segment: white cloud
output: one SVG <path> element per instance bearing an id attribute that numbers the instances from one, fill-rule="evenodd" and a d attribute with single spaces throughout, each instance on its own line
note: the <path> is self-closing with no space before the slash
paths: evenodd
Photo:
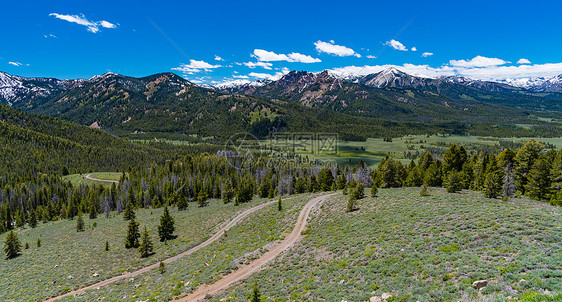
<path id="1" fill-rule="evenodd" d="M 248 79 L 249 77 L 245 75 L 234 75 L 233 78 L 242 79 Z"/>
<path id="2" fill-rule="evenodd" d="M 272 69 L 272 63 L 265 62 L 261 62 L 261 61 L 259 62 L 247 62 L 241 63 L 244 65 L 252 69 L 257 67 L 261 67 L 265 69 L 270 70 Z"/>
<path id="3" fill-rule="evenodd" d="M 414 52 L 418 50 L 417 49 L 416 47 L 412 47 L 411 50 L 412 51 Z"/>
<path id="4" fill-rule="evenodd" d="M 266 79 L 271 77 L 274 75 L 263 73 L 257 73 L 253 72 L 249 74 L 248 75 L 248 76 L 260 79 Z"/>
<path id="5" fill-rule="evenodd" d="M 288 61 L 289 59 L 288 55 L 282 54 L 277 54 L 271 51 L 267 51 L 262 49 L 255 49 L 253 53 L 253 56 L 257 58 L 260 61 Z"/>
<path id="6" fill-rule="evenodd" d="M 209 71 L 216 68 L 223 67 L 220 65 L 213 65 L 201 60 L 201 61 L 194 60 L 192 59 L 189 64 L 182 64 L 178 67 L 172 68 L 172 70 L 175 70 L 180 71 L 184 73 L 191 74 L 202 71 L 202 70 L 207 71 Z"/>
<path id="7" fill-rule="evenodd" d="M 55 13 L 48 14 L 56 18 L 73 23 L 79 24 L 87 27 L 87 30 L 93 33 L 96 33 L 100 31 L 99 27 L 108 28 L 116 28 L 117 25 L 104 20 L 100 21 L 88 21 L 83 14 L 77 15 L 67 15 Z"/>
<path id="8" fill-rule="evenodd" d="M 470 60 L 450 60 L 449 64 L 453 66 L 460 67 L 472 68 L 473 67 L 484 67 L 497 66 L 506 64 L 511 62 L 509 62 L 498 58 L 490 58 L 481 56 L 477 56 Z"/>
<path id="9" fill-rule="evenodd" d="M 314 43 L 318 52 L 322 52 L 339 56 L 350 56 L 361 57 L 361 55 L 357 53 L 352 49 L 345 46 L 338 45 L 334 44 L 333 40 L 330 41 L 330 43 L 321 41 L 320 40 Z"/>
<path id="10" fill-rule="evenodd" d="M 314 63 L 321 62 L 321 60 L 310 56 L 294 52 L 287 55 L 285 54 L 278 54 L 274 52 L 261 49 L 255 49 L 252 56 L 258 59 L 258 61 L 270 62 L 273 61 L 285 61 L 289 62 L 310 63 Z"/>
<path id="11" fill-rule="evenodd" d="M 310 56 L 298 53 L 290 53 L 288 56 L 290 60 L 289 62 L 309 63 L 316 63 L 321 62 L 321 60 L 317 58 L 314 58 Z"/>
<path id="12" fill-rule="evenodd" d="M 404 51 L 408 51 L 408 49 L 400 42 L 396 40 L 392 39 L 392 40 L 386 42 L 386 45 L 390 46 L 395 49 L 397 50 Z"/>
<path id="13" fill-rule="evenodd" d="M 522 58 L 520 58 L 517 62 L 517 64 L 531 64 L 531 63 L 528 59 Z"/>
<path id="14" fill-rule="evenodd" d="M 217 55 L 215 55 L 215 60 L 218 61 L 224 61 L 224 59 Z"/>
<path id="15" fill-rule="evenodd" d="M 44 37 L 47 38 L 58 38 L 56 36 L 52 34 L 47 34 L 49 35 L 45 34 Z"/>
<path id="16" fill-rule="evenodd" d="M 23 64 L 19 62 L 10 62 L 12 61 L 8 62 L 8 64 L 15 66 L 22 66 Z"/>
<path id="17" fill-rule="evenodd" d="M 420 56 L 425 57 L 433 56 L 433 53 L 431 52 L 425 52 Z"/>
<path id="18" fill-rule="evenodd" d="M 377 57 L 373 55 L 367 55 L 366 57 L 370 59 L 374 59 Z"/>

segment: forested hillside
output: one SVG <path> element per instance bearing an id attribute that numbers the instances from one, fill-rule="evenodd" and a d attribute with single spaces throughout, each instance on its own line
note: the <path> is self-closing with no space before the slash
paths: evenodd
<path id="1" fill-rule="evenodd" d="M 89 128 L 55 118 L 26 113 L 0 104 L 0 170 L 0 184 L 10 183 L 37 178 L 41 175 L 60 175 L 79 172 L 102 170 L 124 170 L 128 167 L 141 163 L 164 160 L 163 154 L 156 149 L 131 143 L 113 136 L 101 130 Z"/>

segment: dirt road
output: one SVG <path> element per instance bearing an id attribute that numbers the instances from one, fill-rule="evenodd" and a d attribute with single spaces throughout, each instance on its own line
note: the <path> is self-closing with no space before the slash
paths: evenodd
<path id="1" fill-rule="evenodd" d="M 85 174 L 85 178 L 91 180 L 101 182 L 111 182 L 116 184 L 120 183 L 118 181 L 114 180 L 104 179 L 100 179 L 92 177 L 91 174 L 87 174 L 86 176 Z"/>
<path id="2" fill-rule="evenodd" d="M 233 285 L 243 280 L 259 270 L 267 263 L 275 258 L 284 251 L 296 243 L 302 237 L 301 233 L 305 228 L 307 220 L 312 209 L 326 198 L 335 194 L 336 193 L 315 197 L 307 203 L 301 211 L 299 215 L 295 226 L 292 232 L 279 244 L 274 247 L 257 259 L 252 262 L 248 265 L 240 268 L 234 272 L 225 276 L 213 284 L 203 285 L 185 297 L 175 300 L 184 302 L 191 301 L 202 301 L 208 295 L 215 295 L 227 289 Z"/>
<path id="3" fill-rule="evenodd" d="M 224 226 L 217 231 L 214 235 L 202 243 L 184 252 L 164 260 L 161 262 L 169 263 L 191 254 L 206 247 L 219 239 L 227 231 L 238 223 L 250 214 L 262 209 L 277 202 L 277 200 L 272 200 L 267 202 L 243 211 Z M 104 280 L 99 282 L 64 294 L 56 297 L 51 298 L 44 301 L 50 302 L 64 297 L 71 296 L 82 293 L 85 291 L 105 286 L 120 280 L 137 276 L 140 274 L 147 272 L 158 267 L 160 263 L 156 263 L 132 272 L 130 272 Z M 286 199 L 292 199 L 293 197 Z"/>

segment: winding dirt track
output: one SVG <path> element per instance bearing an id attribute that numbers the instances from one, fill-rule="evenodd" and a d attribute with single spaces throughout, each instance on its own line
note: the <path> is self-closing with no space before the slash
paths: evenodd
<path id="1" fill-rule="evenodd" d="M 257 259 L 252 262 L 248 265 L 240 268 L 234 272 L 225 276 L 213 284 L 203 285 L 198 288 L 193 292 L 182 298 L 175 300 L 184 302 L 189 301 L 203 301 L 207 295 L 215 295 L 227 289 L 233 285 L 247 278 L 254 273 L 258 271 L 267 263 L 275 258 L 284 251 L 296 243 L 302 237 L 301 233 L 305 228 L 307 220 L 312 209 L 328 197 L 337 193 L 333 193 L 314 198 L 311 200 L 304 206 L 299 215 L 295 226 L 292 232 L 279 244 L 274 247 Z"/>
<path id="2" fill-rule="evenodd" d="M 91 180 L 101 182 L 111 182 L 116 184 L 120 183 L 118 181 L 114 180 L 104 179 L 100 179 L 92 177 L 91 174 L 87 174 L 86 176 L 85 174 L 85 178 Z"/>
<path id="3" fill-rule="evenodd" d="M 267 202 L 243 211 L 224 226 L 211 237 L 202 243 L 186 251 L 161 261 L 165 263 L 169 263 L 191 254 L 204 248 L 216 241 L 225 234 L 224 233 L 234 226 L 251 213 L 258 211 L 268 206 L 277 202 L 277 200 L 272 200 Z M 49 298 L 46 302 L 51 302 L 67 296 L 71 296 L 82 293 L 86 291 L 109 285 L 110 284 L 123 279 L 134 277 L 158 267 L 159 266 L 159 262 L 145 267 L 138 270 L 113 277 L 88 286 L 72 291 L 56 297 Z M 295 198 L 291 197 L 283 200 Z"/>

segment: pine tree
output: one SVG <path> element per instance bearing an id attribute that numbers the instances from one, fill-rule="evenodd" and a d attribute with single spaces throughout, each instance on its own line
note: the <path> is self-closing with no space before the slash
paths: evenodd
<path id="1" fill-rule="evenodd" d="M 277 205 L 278 211 L 282 211 L 282 200 L 281 195 L 278 200 Z"/>
<path id="2" fill-rule="evenodd" d="M 462 188 L 460 173 L 455 170 L 448 172 L 447 178 L 446 179 L 445 186 L 447 190 L 447 192 L 451 193 L 455 193 L 460 191 Z"/>
<path id="3" fill-rule="evenodd" d="M 425 170 L 424 179 L 424 184 L 428 186 L 439 187 L 442 185 L 441 163 L 440 161 L 435 161 Z"/>
<path id="4" fill-rule="evenodd" d="M 496 158 L 492 153 L 487 157 L 489 157 L 487 166 L 485 174 L 484 182 L 482 190 L 486 198 L 495 198 L 499 196 L 501 192 L 503 185 L 503 174 L 500 167 L 497 166 L 497 162 Z"/>
<path id="5" fill-rule="evenodd" d="M 18 237 L 17 236 L 12 230 L 8 234 L 5 239 L 4 245 L 4 251 L 6 255 L 7 258 L 10 259 L 18 256 L 21 251 L 22 247 Z"/>
<path id="6" fill-rule="evenodd" d="M 32 229 L 33 228 L 37 227 L 37 221 L 36 212 L 33 210 L 31 210 L 29 214 L 29 225 Z"/>
<path id="7" fill-rule="evenodd" d="M 82 215 L 79 215 L 76 221 L 76 231 L 79 232 L 83 232 L 85 230 L 85 226 L 84 221 L 82 217 Z"/>
<path id="8" fill-rule="evenodd" d="M 551 198 L 555 203 L 558 201 L 562 202 L 562 195 L 562 148 L 556 155 L 554 159 L 552 164 L 550 176 L 551 188 L 550 187 L 552 194 Z"/>
<path id="9" fill-rule="evenodd" d="M 233 198 L 234 196 L 234 191 L 232 187 L 232 185 L 230 181 L 226 181 L 223 186 L 222 195 L 224 205 L 225 204 L 229 203 Z"/>
<path id="10" fill-rule="evenodd" d="M 203 207 L 207 206 L 208 202 L 207 203 L 208 196 L 204 189 L 201 189 L 198 194 L 197 197 L 197 203 L 199 207 Z"/>
<path id="11" fill-rule="evenodd" d="M 178 199 L 177 206 L 179 211 L 182 211 L 187 209 L 188 207 L 188 202 L 187 198 L 184 194 L 180 194 L 178 197 Z"/>
<path id="12" fill-rule="evenodd" d="M 41 247 L 41 240 L 38 238 L 36 243 L 37 247 Z"/>
<path id="13" fill-rule="evenodd" d="M 545 156 L 540 156 L 538 160 L 534 163 L 531 169 L 528 174 L 528 182 L 525 187 L 528 196 L 533 199 L 540 200 L 546 200 L 550 195 L 551 182 L 550 173 L 551 164 L 550 163 Z"/>
<path id="14" fill-rule="evenodd" d="M 346 212 L 351 212 L 355 210 L 355 205 L 357 200 L 354 194 L 350 194 L 347 205 L 346 210 Z"/>
<path id="15" fill-rule="evenodd" d="M 161 242 L 166 241 L 174 238 L 173 233 L 175 229 L 174 224 L 174 220 L 172 216 L 170 215 L 167 207 L 165 207 L 164 210 L 163 214 L 160 219 L 160 224 L 158 227 L 158 232 L 160 240 Z"/>
<path id="16" fill-rule="evenodd" d="M 376 197 L 378 193 L 378 189 L 374 184 L 371 189 L 371 197 Z"/>
<path id="17" fill-rule="evenodd" d="M 153 253 L 153 245 L 148 231 L 145 225 L 144 230 L 144 231 L 141 238 L 141 242 L 139 247 L 139 251 L 141 256 L 141 258 L 145 258 L 149 256 Z"/>
<path id="18" fill-rule="evenodd" d="M 443 156 L 443 163 L 442 167 L 443 175 L 447 175 L 448 173 L 453 171 L 460 172 L 464 163 L 467 159 L 467 154 L 463 146 L 460 147 L 453 143 L 446 151 Z"/>
<path id="19" fill-rule="evenodd" d="M 128 231 L 126 237 L 125 246 L 127 249 L 131 248 L 135 248 L 139 246 L 139 236 L 140 238 L 139 229 L 139 225 L 135 220 L 134 218 L 129 221 L 128 227 Z"/>
<path id="20" fill-rule="evenodd" d="M 330 191 L 332 186 L 334 182 L 334 178 L 332 173 L 330 169 L 328 168 L 324 168 L 322 169 L 321 169 L 318 175 L 318 182 L 319 186 L 322 191 Z"/>
<path id="21" fill-rule="evenodd" d="M 123 215 L 124 220 L 134 220 L 136 217 L 135 212 L 133 208 L 133 206 L 131 202 L 127 202 Z"/>
<path id="22" fill-rule="evenodd" d="M 109 251 L 109 244 L 107 240 L 106 239 L 105 246 L 105 251 Z"/>
<path id="23" fill-rule="evenodd" d="M 96 219 L 97 217 L 97 211 L 95 205 L 92 203 L 89 208 L 89 219 Z"/>
<path id="24" fill-rule="evenodd" d="M 523 146 L 517 150 L 514 159 L 515 180 L 517 188 L 520 193 L 525 194 L 528 181 L 529 180 L 528 175 L 531 169 L 535 162 L 539 157 L 540 153 L 544 147 L 542 143 L 532 139 L 525 142 Z"/>

